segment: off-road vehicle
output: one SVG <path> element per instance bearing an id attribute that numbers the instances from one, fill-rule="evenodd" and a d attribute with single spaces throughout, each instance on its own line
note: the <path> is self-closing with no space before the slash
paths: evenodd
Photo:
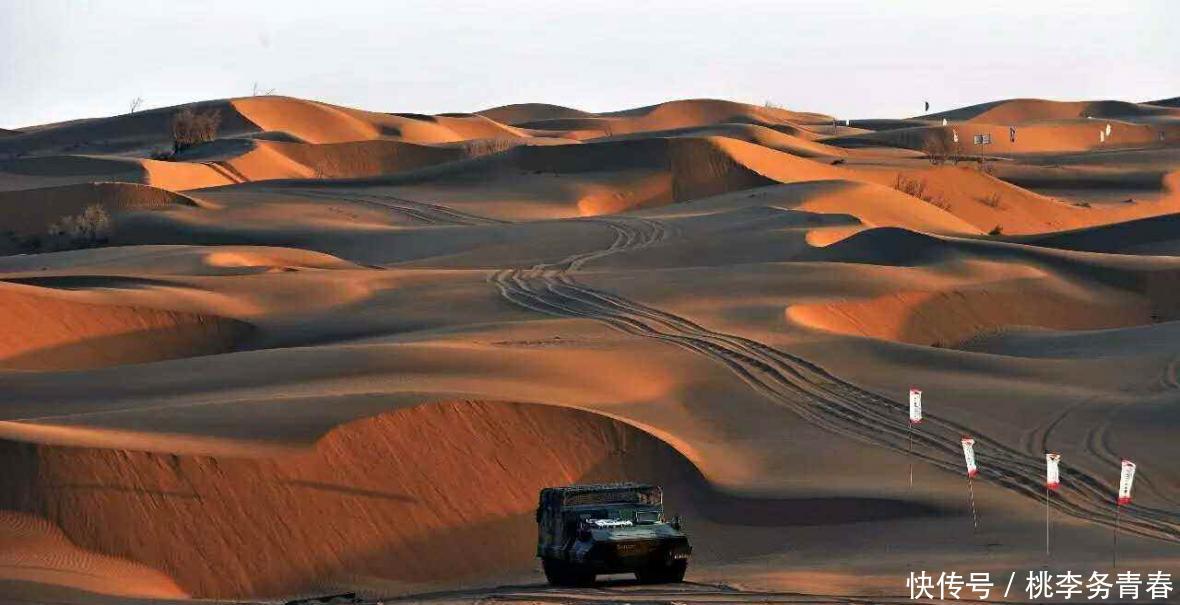
<path id="1" fill-rule="evenodd" d="M 637 482 L 545 488 L 541 491 L 536 515 L 539 531 L 537 554 L 541 559 L 544 572 L 549 583 L 556 586 L 572 586 L 592 584 L 597 574 L 634 573 L 642 583 L 682 582 L 692 550 L 685 534 L 681 531 L 678 517 L 668 522 L 664 516 L 662 490 L 658 487 Z"/>

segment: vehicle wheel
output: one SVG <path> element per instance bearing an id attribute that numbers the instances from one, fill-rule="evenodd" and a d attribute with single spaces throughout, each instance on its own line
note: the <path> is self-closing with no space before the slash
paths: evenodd
<path id="1" fill-rule="evenodd" d="M 582 587 L 592 586 L 596 579 L 596 574 L 592 571 L 573 565 L 570 570 L 570 574 L 571 586 Z"/>
<path id="2" fill-rule="evenodd" d="M 636 576 L 638 581 L 645 584 L 674 583 L 683 582 L 687 567 L 688 560 L 681 559 L 672 561 L 668 563 L 664 563 L 653 565 L 641 570 L 636 570 Z"/>
<path id="3" fill-rule="evenodd" d="M 547 558 L 542 558 L 542 564 L 543 572 L 549 584 L 556 587 L 567 586 L 569 582 L 564 562 L 558 560 Z"/>
<path id="4" fill-rule="evenodd" d="M 556 559 L 544 558 L 541 563 L 547 580 L 550 585 L 560 587 L 570 587 L 587 586 L 593 584 L 596 574 L 584 568 Z"/>

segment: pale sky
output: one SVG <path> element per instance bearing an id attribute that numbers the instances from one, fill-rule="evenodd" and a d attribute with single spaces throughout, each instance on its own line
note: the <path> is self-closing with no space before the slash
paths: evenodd
<path id="1" fill-rule="evenodd" d="M 251 94 L 255 81 L 261 90 L 373 110 L 430 113 L 472 111 L 513 102 L 548 102 L 594 111 L 624 109 L 673 99 L 709 97 L 759 103 L 769 100 L 790 109 L 828 113 L 841 118 L 903 117 L 922 113 L 922 101 L 929 98 L 932 111 L 1011 97 L 1147 100 L 1180 95 L 1180 1 L 1055 2 L 1041 0 L 957 2 L 892 1 L 888 2 L 715 0 L 710 2 L 513 0 L 472 2 L 423 1 L 137 0 L 0 0 L 0 128 L 125 113 L 131 99 L 142 96 L 145 108 Z"/>

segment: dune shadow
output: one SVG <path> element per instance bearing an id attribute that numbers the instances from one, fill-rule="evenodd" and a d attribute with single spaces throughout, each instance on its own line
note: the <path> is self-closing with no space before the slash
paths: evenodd
<path id="1" fill-rule="evenodd" d="M 77 290 L 99 288 L 122 289 L 137 289 L 155 286 L 175 286 L 174 283 L 163 280 L 139 277 L 94 275 L 64 275 L 60 276 L 41 276 L 6 278 L 1 281 L 18 284 L 63 290 Z"/>
<path id="2" fill-rule="evenodd" d="M 136 495 L 143 495 L 200 500 L 201 495 L 195 492 L 189 492 L 173 490 L 152 489 L 146 488 L 96 483 L 76 483 L 66 484 L 51 484 L 43 485 L 41 489 L 71 491 L 78 490 L 103 491 Z"/>
<path id="3" fill-rule="evenodd" d="M 335 492 L 344 495 L 391 500 L 409 503 L 418 502 L 418 499 L 399 493 L 364 489 L 347 486 L 307 480 L 285 480 L 277 483 L 287 486 L 304 488 L 327 492 Z"/>
<path id="4" fill-rule="evenodd" d="M 230 318 L 195 316 L 193 320 L 180 322 L 174 325 L 90 338 L 28 350 L 0 360 L 0 368 L 31 371 L 59 371 L 78 370 L 146 363 L 227 353 L 238 349 L 257 331 L 253 325 Z"/>

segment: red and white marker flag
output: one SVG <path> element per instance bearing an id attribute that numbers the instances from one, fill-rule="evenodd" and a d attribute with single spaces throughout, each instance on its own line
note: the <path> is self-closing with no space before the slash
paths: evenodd
<path id="1" fill-rule="evenodd" d="M 964 437 L 961 441 L 966 463 L 968 477 L 974 477 L 978 474 L 973 448 L 975 441 L 973 438 L 968 437 Z"/>
<path id="2" fill-rule="evenodd" d="M 1053 490 L 1057 490 L 1060 484 L 1059 463 L 1061 455 L 1056 453 L 1046 453 L 1046 488 Z"/>
<path id="3" fill-rule="evenodd" d="M 1132 487 L 1136 465 L 1132 462 L 1128 460 L 1122 460 L 1118 500 L 1118 505 L 1125 505 L 1131 502 L 1131 497 Z"/>
<path id="4" fill-rule="evenodd" d="M 918 389 L 911 389 L 909 395 L 909 420 L 911 424 L 917 424 L 921 422 L 922 418 L 922 403 L 921 401 L 922 391 Z"/>

